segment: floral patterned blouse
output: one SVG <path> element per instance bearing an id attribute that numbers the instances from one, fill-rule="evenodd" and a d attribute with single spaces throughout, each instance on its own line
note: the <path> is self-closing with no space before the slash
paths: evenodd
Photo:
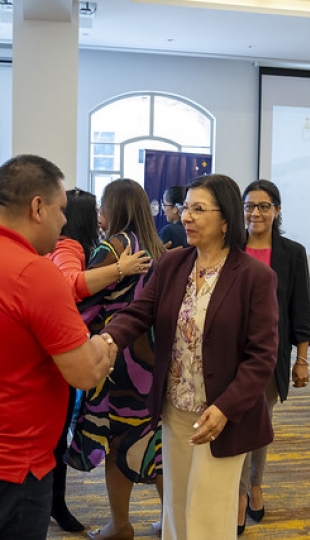
<path id="1" fill-rule="evenodd" d="M 212 293 L 215 287 L 226 259 L 224 259 L 209 271 L 204 274 L 205 282 L 197 294 L 196 285 L 196 262 L 189 277 L 183 301 L 180 308 L 175 337 L 172 352 L 172 359 L 168 375 L 167 394 L 167 400 L 173 404 L 178 409 L 200 413 L 207 408 L 207 401 L 203 376 L 202 351 L 202 341 L 204 324 L 207 310 Z"/>

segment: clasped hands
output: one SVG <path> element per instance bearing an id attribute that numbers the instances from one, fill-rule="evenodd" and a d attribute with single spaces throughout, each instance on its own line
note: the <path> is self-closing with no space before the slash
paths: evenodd
<path id="1" fill-rule="evenodd" d="M 110 363 L 110 376 L 113 371 L 116 358 L 118 352 L 118 348 L 110 334 L 106 333 L 102 333 L 101 336 L 102 338 L 108 346 L 108 352 Z"/>
<path id="2" fill-rule="evenodd" d="M 224 428 L 227 422 L 227 418 L 215 405 L 211 405 L 202 413 L 198 421 L 193 426 L 195 432 L 189 440 L 190 444 L 195 445 L 205 444 L 215 440 Z"/>

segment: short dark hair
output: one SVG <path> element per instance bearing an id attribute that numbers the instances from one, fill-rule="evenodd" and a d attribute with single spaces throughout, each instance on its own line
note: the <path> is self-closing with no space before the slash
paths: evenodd
<path id="1" fill-rule="evenodd" d="M 77 188 L 73 188 L 75 189 L 66 191 L 67 199 L 67 206 L 64 212 L 67 220 L 61 232 L 62 235 L 77 241 L 82 245 L 85 254 L 86 264 L 88 264 L 92 250 L 93 250 L 98 240 L 99 229 L 98 224 L 96 197 L 91 193 Z"/>
<path id="2" fill-rule="evenodd" d="M 244 191 L 242 197 L 244 202 L 249 192 L 254 191 L 264 191 L 270 196 L 272 203 L 276 205 L 277 210 L 281 205 L 281 196 L 278 187 L 272 182 L 268 180 L 263 179 L 259 179 L 254 181 L 247 186 Z M 280 211 L 277 217 L 273 222 L 272 228 L 280 234 L 282 233 L 282 215 Z"/>
<path id="3" fill-rule="evenodd" d="M 30 203 L 35 196 L 40 195 L 47 204 L 59 188 L 59 182 L 64 179 L 64 174 L 55 164 L 42 157 L 30 154 L 22 154 L 14 157 L 5 162 L 0 168 L 0 206 L 10 207 L 11 206 L 24 207 L 30 204 Z"/>
<path id="4" fill-rule="evenodd" d="M 164 191 L 164 195 L 168 202 L 173 205 L 180 204 L 182 205 L 184 201 L 186 193 L 186 189 L 185 186 L 171 186 Z"/>
<path id="5" fill-rule="evenodd" d="M 192 180 L 186 188 L 186 192 L 191 189 L 200 188 L 206 189 L 211 193 L 214 198 L 216 203 L 220 209 L 223 219 L 225 219 L 227 226 L 227 230 L 224 241 L 223 247 L 232 247 L 242 245 L 245 241 L 245 230 L 243 206 L 240 190 L 236 182 L 230 177 L 220 174 L 212 174 L 210 175 L 204 175 Z"/>

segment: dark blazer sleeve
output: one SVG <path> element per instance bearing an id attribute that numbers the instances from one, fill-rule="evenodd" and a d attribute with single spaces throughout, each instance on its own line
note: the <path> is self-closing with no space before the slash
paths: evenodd
<path id="1" fill-rule="evenodd" d="M 105 331 L 112 335 L 120 349 L 124 348 L 150 327 L 161 328 L 164 320 L 165 332 L 158 336 L 157 341 L 160 345 L 163 341 L 171 343 L 171 347 L 166 350 L 171 350 L 176 328 L 178 313 L 184 295 L 189 273 L 194 263 L 196 251 L 192 247 L 183 249 L 165 253 L 154 267 L 154 271 L 149 281 L 140 293 L 138 298 L 127 307 L 115 314 L 112 321 L 106 326 Z"/>

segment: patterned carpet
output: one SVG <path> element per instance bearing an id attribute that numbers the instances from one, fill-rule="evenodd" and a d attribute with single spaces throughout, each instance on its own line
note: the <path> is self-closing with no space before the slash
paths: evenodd
<path id="1" fill-rule="evenodd" d="M 268 460 L 264 482 L 265 517 L 259 525 L 248 518 L 246 530 L 241 539 L 270 540 L 301 540 L 310 539 L 310 387 L 303 389 L 291 389 L 289 400 L 275 408 L 274 417 L 275 439 L 269 450 Z M 109 510 L 104 480 L 104 469 L 102 465 L 90 473 L 83 473 L 70 469 L 68 474 L 67 491 L 67 501 L 69 507 L 76 517 L 82 521 L 87 530 L 99 527 L 108 520 Z M 135 530 L 135 538 L 146 540 L 152 539 L 152 523 L 160 518 L 160 507 L 155 486 L 136 485 L 134 489 L 130 509 L 131 520 Z M 48 540 L 81 540 L 87 533 L 77 534 L 64 533 L 52 519 L 49 529 Z M 206 531 L 206 540 L 214 540 L 209 538 Z"/>

